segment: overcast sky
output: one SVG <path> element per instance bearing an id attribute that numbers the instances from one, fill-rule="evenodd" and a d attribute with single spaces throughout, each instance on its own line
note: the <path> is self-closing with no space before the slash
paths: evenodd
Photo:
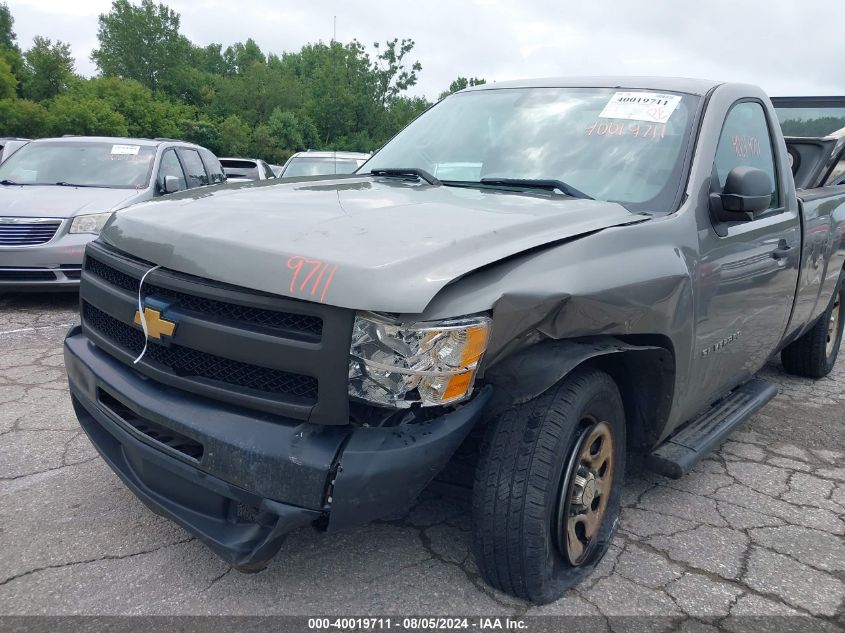
<path id="1" fill-rule="evenodd" d="M 675 75 L 757 83 L 773 95 L 845 94 L 845 49 L 841 28 L 841 3 L 833 0 L 673 0 L 584 2 L 560 0 L 430 0 L 418 3 L 376 0 L 354 2 L 334 0 L 172 0 L 166 4 L 181 14 L 182 32 L 197 45 L 219 42 L 226 45 L 252 37 L 265 52 L 297 51 L 304 43 L 331 39 L 333 16 L 337 16 L 337 39 L 344 42 L 355 38 L 368 45 L 375 41 L 406 37 L 416 40 L 414 55 L 423 65 L 418 86 L 412 92 L 434 98 L 458 75 L 484 77 L 489 81 L 548 76 L 610 74 Z M 6 0 L 13 14 L 20 47 L 28 48 L 36 34 L 69 42 L 77 59 L 77 71 L 88 76 L 97 72 L 88 55 L 96 45 L 97 16 L 110 8 L 110 0 Z"/>

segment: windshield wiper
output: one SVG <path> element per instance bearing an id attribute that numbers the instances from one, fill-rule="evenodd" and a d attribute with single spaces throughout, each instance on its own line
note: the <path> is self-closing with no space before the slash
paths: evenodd
<path id="1" fill-rule="evenodd" d="M 58 182 L 52 183 L 56 186 L 79 187 L 102 187 L 98 185 L 82 184 L 72 183 L 64 181 L 60 181 Z"/>
<path id="2" fill-rule="evenodd" d="M 425 170 L 418 168 L 382 168 L 370 170 L 370 175 L 375 176 L 415 176 L 425 181 L 430 185 L 442 185 L 441 181 Z"/>
<path id="3" fill-rule="evenodd" d="M 482 178 L 479 183 L 487 185 L 538 188 L 551 190 L 556 189 L 568 196 L 576 198 L 592 200 L 593 198 L 577 189 L 560 180 L 554 179 L 534 179 L 502 178 L 493 177 L 489 178 Z"/>
<path id="4" fill-rule="evenodd" d="M 7 179 L 2 179 L 4 180 L 0 180 L 0 185 L 7 186 L 23 186 L 30 183 L 20 183 Z"/>

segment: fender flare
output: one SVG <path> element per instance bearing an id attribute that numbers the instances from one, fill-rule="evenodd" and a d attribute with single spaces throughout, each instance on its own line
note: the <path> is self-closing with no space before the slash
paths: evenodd
<path id="1" fill-rule="evenodd" d="M 485 371 L 484 380 L 497 388 L 489 410 L 494 416 L 510 406 L 523 404 L 537 397 L 558 383 L 578 367 L 589 361 L 595 362 L 612 376 L 622 392 L 632 440 L 643 448 L 657 442 L 668 420 L 674 394 L 675 365 L 673 353 L 665 347 L 656 345 L 635 345 L 610 335 L 578 339 L 544 341 L 508 357 Z"/>

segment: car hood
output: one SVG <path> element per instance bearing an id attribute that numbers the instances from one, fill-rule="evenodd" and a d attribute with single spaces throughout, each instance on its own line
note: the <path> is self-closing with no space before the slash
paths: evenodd
<path id="1" fill-rule="evenodd" d="M 165 268 L 257 290 L 349 308 L 402 313 L 419 313 L 445 285 L 469 272 L 524 251 L 613 226 L 646 221 L 648 216 L 633 214 L 617 203 L 575 199 L 543 193 L 532 194 L 417 184 L 398 180 L 355 176 L 350 178 L 288 183 L 265 181 L 200 189 L 134 207 L 114 217 L 102 233 L 102 239 L 118 249 Z"/>
<path id="2" fill-rule="evenodd" d="M 67 218 L 80 214 L 104 212 L 118 209 L 132 203 L 141 196 L 141 192 L 133 189 L 120 189 L 81 187 L 25 185 L 21 186 L 0 186 L 0 217 L 44 217 Z"/>

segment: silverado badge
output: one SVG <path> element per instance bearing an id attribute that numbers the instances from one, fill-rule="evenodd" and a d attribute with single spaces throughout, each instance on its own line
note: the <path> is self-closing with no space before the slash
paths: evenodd
<path id="1" fill-rule="evenodd" d="M 148 338 L 157 340 L 161 340 L 162 334 L 172 338 L 176 327 L 176 322 L 166 320 L 161 317 L 162 311 L 146 306 L 144 307 L 144 316 L 146 321 Z M 134 323 L 142 328 L 141 313 L 137 309 L 134 316 Z"/>

